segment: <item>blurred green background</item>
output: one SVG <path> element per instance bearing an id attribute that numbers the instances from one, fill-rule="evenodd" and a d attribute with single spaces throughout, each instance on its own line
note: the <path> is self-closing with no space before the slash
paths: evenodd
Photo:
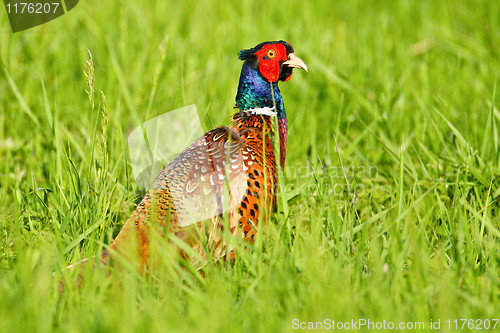
<path id="1" fill-rule="evenodd" d="M 500 215 L 499 98 L 497 87 L 500 62 L 500 1 L 410 1 L 183 1 L 81 1 L 73 10 L 52 22 L 12 35 L 6 13 L 0 14 L 0 325 L 0 331 L 256 331 L 292 331 L 292 318 L 307 321 L 367 319 L 374 321 L 422 321 L 428 331 L 430 320 L 441 320 L 441 328 L 448 328 L 446 320 L 499 318 L 500 291 L 499 264 Z M 287 165 L 278 207 L 255 246 L 241 254 L 232 266 L 209 264 L 204 277 L 183 271 L 173 259 L 165 262 L 165 269 L 145 277 L 133 273 L 88 271 L 85 285 L 74 289 L 75 272 L 62 272 L 66 264 L 98 253 L 112 238 L 136 205 L 136 189 L 128 161 L 127 133 L 158 114 L 195 103 L 206 130 L 229 122 L 241 66 L 236 52 L 267 40 L 288 40 L 309 67 L 309 73 L 296 71 L 291 80 L 281 84 L 290 126 Z M 89 49 L 93 58 L 93 88 L 88 87 L 84 71 Z M 70 283 L 61 294 L 56 290 L 62 273 Z M 85 90 L 94 92 L 93 104 Z"/>

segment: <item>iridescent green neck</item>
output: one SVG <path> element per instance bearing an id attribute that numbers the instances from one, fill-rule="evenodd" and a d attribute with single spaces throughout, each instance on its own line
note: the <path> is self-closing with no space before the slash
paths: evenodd
<path id="1" fill-rule="evenodd" d="M 258 108 L 267 107 L 273 107 L 273 97 L 276 104 L 276 110 L 278 118 L 285 118 L 286 116 L 283 100 L 278 86 L 277 82 L 272 84 L 263 78 L 256 68 L 252 67 L 247 61 L 243 65 L 240 77 L 236 101 L 237 107 L 242 111 Z"/>

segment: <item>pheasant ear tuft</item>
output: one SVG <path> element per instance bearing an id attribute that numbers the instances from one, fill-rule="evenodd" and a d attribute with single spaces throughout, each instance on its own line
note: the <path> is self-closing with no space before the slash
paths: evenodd
<path id="1" fill-rule="evenodd" d="M 243 49 L 245 50 L 240 50 L 238 54 L 240 60 L 245 60 L 249 58 L 255 54 L 254 49 Z"/>

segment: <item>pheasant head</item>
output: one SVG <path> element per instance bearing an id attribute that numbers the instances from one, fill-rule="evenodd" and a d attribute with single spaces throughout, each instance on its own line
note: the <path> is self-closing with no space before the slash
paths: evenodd
<path id="1" fill-rule="evenodd" d="M 259 44 L 253 48 L 239 51 L 239 59 L 244 61 L 240 77 L 238 91 L 236 98 L 236 106 L 242 111 L 246 111 L 251 109 L 268 107 L 273 108 L 275 105 L 278 118 L 286 117 L 282 98 L 278 86 L 278 81 L 287 81 L 291 78 L 293 69 L 298 68 L 308 70 L 307 66 L 300 58 L 295 55 L 293 47 L 290 43 L 283 41 L 272 41 Z"/>

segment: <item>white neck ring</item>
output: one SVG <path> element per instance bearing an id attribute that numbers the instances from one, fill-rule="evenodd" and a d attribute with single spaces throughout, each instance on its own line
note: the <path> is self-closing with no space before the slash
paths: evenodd
<path id="1" fill-rule="evenodd" d="M 261 107 L 259 108 L 255 108 L 246 110 L 243 112 L 247 112 L 251 114 L 259 115 L 274 116 L 274 117 L 277 116 L 277 112 L 275 111 L 275 107 Z"/>

